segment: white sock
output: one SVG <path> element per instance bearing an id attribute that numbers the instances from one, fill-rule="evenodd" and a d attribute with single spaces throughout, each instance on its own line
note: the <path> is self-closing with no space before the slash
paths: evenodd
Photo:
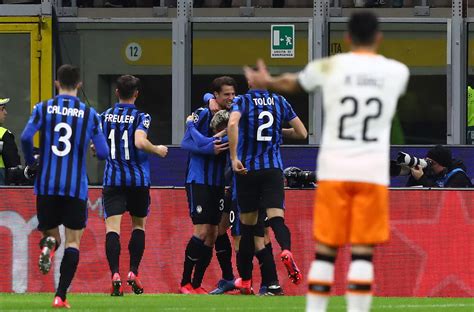
<path id="1" fill-rule="evenodd" d="M 369 312 L 370 310 L 372 299 L 372 287 L 374 276 L 373 264 L 371 261 L 356 259 L 351 262 L 348 274 L 348 286 L 346 294 L 347 310 L 349 312 Z"/>
<path id="2" fill-rule="evenodd" d="M 308 277 L 309 290 L 306 297 L 306 312 L 324 312 L 326 311 L 329 299 L 331 286 L 334 281 L 334 263 L 327 261 L 316 260 L 312 262 Z"/>

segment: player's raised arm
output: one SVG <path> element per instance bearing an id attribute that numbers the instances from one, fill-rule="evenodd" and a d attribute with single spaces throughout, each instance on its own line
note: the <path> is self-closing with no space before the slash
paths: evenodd
<path id="1" fill-rule="evenodd" d="M 257 62 L 256 69 L 253 69 L 247 66 L 244 67 L 244 72 L 249 84 L 259 89 L 266 89 L 278 93 L 297 93 L 303 91 L 298 81 L 298 74 L 294 73 L 285 73 L 278 76 L 272 77 L 268 71 L 264 62 L 261 58 Z"/>

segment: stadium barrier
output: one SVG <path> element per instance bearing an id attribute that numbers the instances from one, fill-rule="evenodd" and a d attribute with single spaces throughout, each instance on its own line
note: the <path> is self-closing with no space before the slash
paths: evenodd
<path id="1" fill-rule="evenodd" d="M 376 267 L 376 278 L 375 293 L 379 296 L 406 296 L 473 297 L 474 291 L 474 192 L 458 190 L 428 190 L 422 189 L 400 190 L 391 190 L 391 242 L 378 248 L 375 259 Z M 35 213 L 35 198 L 31 189 L 1 188 L 3 199 L 0 203 L 0 292 L 52 292 L 58 277 L 62 248 L 56 254 L 52 270 L 49 275 L 41 275 L 37 267 L 39 232 L 34 230 L 37 224 Z M 181 276 L 184 248 L 192 232 L 192 228 L 188 213 L 184 189 L 151 189 L 152 205 L 147 225 L 146 248 L 140 271 L 146 293 L 173 293 L 177 291 Z M 110 275 L 105 255 L 105 231 L 100 189 L 96 188 L 89 191 L 89 219 L 81 245 L 80 264 L 71 288 L 71 292 L 108 292 L 110 287 Z M 293 253 L 305 277 L 314 255 L 314 245 L 311 237 L 313 190 L 287 190 L 286 194 L 287 220 L 292 233 Z M 297 286 L 290 283 L 278 258 L 279 247 L 274 240 L 273 246 L 281 283 L 286 293 L 290 295 L 303 295 L 306 290 L 306 281 Z M 129 217 L 123 219 L 121 268 L 123 278 L 128 271 L 128 242 L 130 235 Z M 207 289 L 212 289 L 220 277 L 217 259 L 213 260 L 202 285 Z M 347 268 L 350 258 L 347 249 L 340 252 L 337 262 L 339 269 Z M 344 293 L 344 274 L 339 270 L 336 277 L 335 294 Z M 258 265 L 254 266 L 254 288 L 259 288 Z"/>

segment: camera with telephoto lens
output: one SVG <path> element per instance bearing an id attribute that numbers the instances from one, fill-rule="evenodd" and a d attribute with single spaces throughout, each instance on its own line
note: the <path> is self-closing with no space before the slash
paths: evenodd
<path id="1" fill-rule="evenodd" d="M 426 168 L 430 165 L 430 161 L 423 158 L 420 158 L 416 157 L 404 152 L 399 152 L 397 158 L 397 163 L 402 164 L 400 165 L 405 165 L 411 168 L 418 166 L 422 168 L 422 169 Z"/>
<path id="2" fill-rule="evenodd" d="M 390 176 L 400 176 L 409 175 L 411 172 L 410 168 L 418 167 L 424 170 L 430 169 L 431 165 L 431 160 L 423 158 L 419 158 L 404 152 L 398 152 L 397 159 L 395 160 L 391 160 L 390 165 Z"/>
<path id="3" fill-rule="evenodd" d="M 314 171 L 303 170 L 297 167 L 287 167 L 283 172 L 286 179 L 286 185 L 290 188 L 314 188 L 316 181 L 316 175 Z"/>

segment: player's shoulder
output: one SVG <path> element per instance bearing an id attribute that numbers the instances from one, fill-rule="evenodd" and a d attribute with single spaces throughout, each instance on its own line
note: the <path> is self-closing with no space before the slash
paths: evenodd
<path id="1" fill-rule="evenodd" d="M 388 58 L 381 56 L 382 59 L 384 63 L 385 68 L 386 67 L 394 73 L 397 74 L 403 75 L 407 75 L 409 74 L 409 70 L 408 66 L 401 62 L 394 59 Z"/>
<path id="2" fill-rule="evenodd" d="M 200 107 L 194 111 L 194 114 L 197 115 L 202 116 L 202 115 L 210 113 L 210 109 L 206 106 L 201 106 L 203 107 Z"/>

